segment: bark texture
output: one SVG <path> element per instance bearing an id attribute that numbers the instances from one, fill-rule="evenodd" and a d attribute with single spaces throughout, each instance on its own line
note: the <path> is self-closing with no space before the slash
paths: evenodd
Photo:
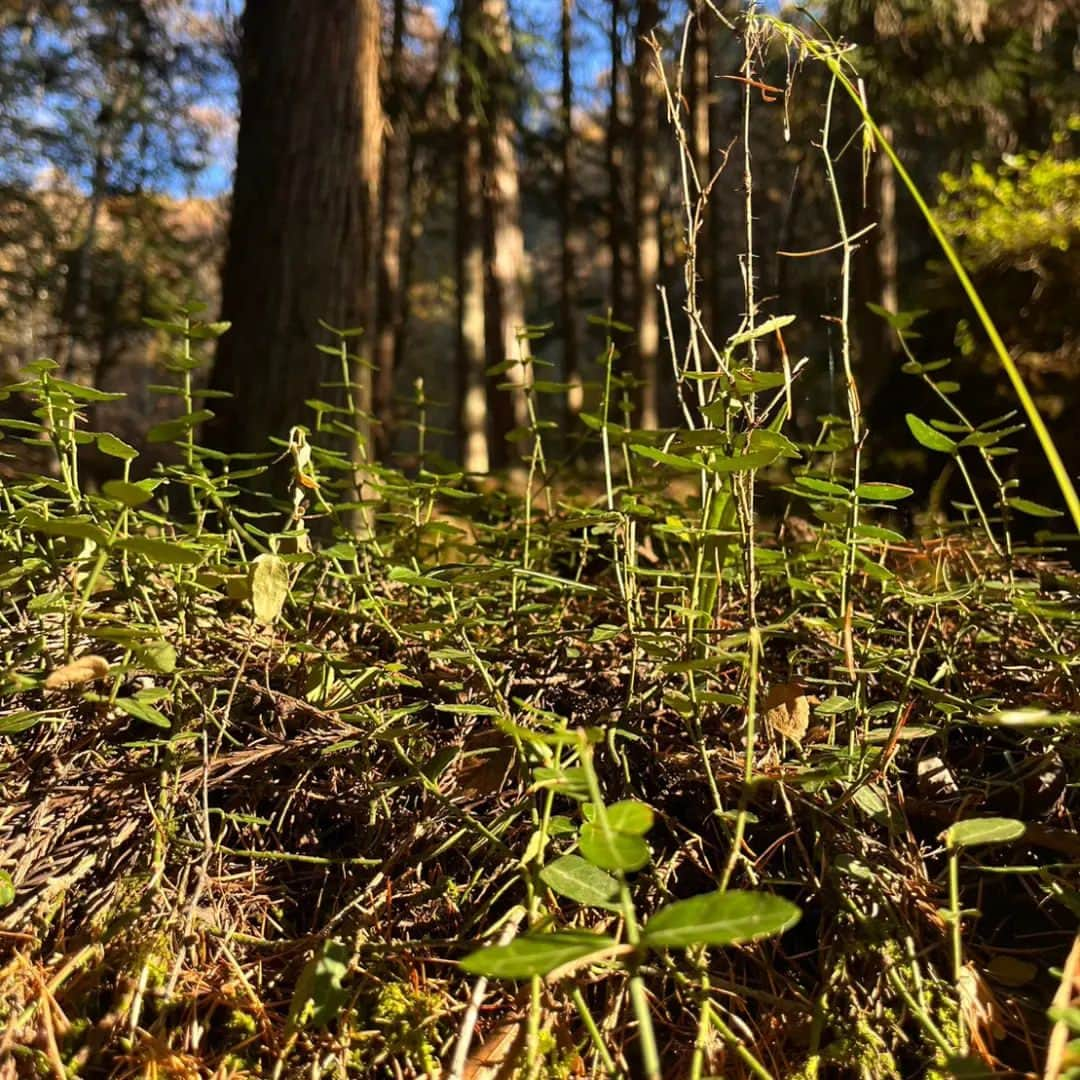
<path id="1" fill-rule="evenodd" d="M 304 399 L 334 395 L 319 384 L 340 380 L 335 362 L 314 349 L 328 338 L 318 319 L 343 328 L 370 324 L 372 312 L 373 250 L 382 128 L 378 75 L 379 12 L 376 0 L 249 0 L 244 13 L 240 76 L 241 112 L 232 214 L 223 280 L 223 316 L 233 327 L 221 340 L 212 376 L 212 387 L 233 393 L 233 399 L 213 402 L 218 416 L 207 434 L 214 445 L 229 452 L 266 449 L 269 436 L 287 437 L 290 426 L 312 421 Z M 355 399 L 365 410 L 370 409 L 370 372 L 362 368 Z"/>
<path id="2" fill-rule="evenodd" d="M 394 0 L 390 56 L 387 75 L 386 110 L 386 129 L 380 189 L 381 205 L 377 259 L 377 295 L 374 340 L 374 389 L 373 412 L 377 422 L 376 443 L 380 458 L 384 458 L 392 446 L 394 421 L 394 393 L 397 345 L 403 331 L 406 307 L 405 303 L 404 250 L 409 222 L 412 185 L 410 117 L 406 108 L 404 74 L 405 0 Z"/>
<path id="3" fill-rule="evenodd" d="M 461 38 L 461 61 L 458 84 L 459 143 L 456 245 L 458 285 L 457 338 L 458 405 L 464 470 L 470 473 L 487 473 L 490 467 L 487 397 L 485 379 L 485 278 L 482 224 L 483 216 L 482 162 L 477 95 L 474 76 L 478 62 L 477 25 L 479 12 L 476 0 L 461 0 L 460 10 Z"/>
<path id="4" fill-rule="evenodd" d="M 485 173 L 484 199 L 488 272 L 488 302 L 487 353 L 489 366 L 519 357 L 518 333 L 526 324 L 524 284 L 526 269 L 526 255 L 521 220 L 520 187 L 516 140 L 515 96 L 511 27 L 506 0 L 480 0 L 481 28 L 487 48 L 483 50 L 485 60 L 486 124 L 483 128 Z M 512 428 L 526 427 L 529 421 L 524 388 L 529 380 L 529 371 L 517 363 L 489 383 L 493 422 L 491 453 L 494 466 L 506 465 L 511 456 L 506 437 Z M 514 385 L 510 391 L 497 390 L 498 383 Z"/>
<path id="5" fill-rule="evenodd" d="M 575 149 L 573 135 L 572 24 L 574 0 L 562 0 L 560 34 L 561 67 L 560 128 L 560 169 L 559 208 L 561 239 L 560 316 L 564 343 L 564 378 L 570 385 L 567 400 L 568 419 L 573 419 L 581 410 L 583 397 L 580 370 L 579 341 L 577 318 L 578 293 L 576 275 L 576 237 L 574 222 Z"/>
<path id="6" fill-rule="evenodd" d="M 658 363 L 660 342 L 658 281 L 660 268 L 658 158 L 659 119 L 658 79 L 655 54 L 650 42 L 661 17 L 657 0 L 640 0 L 636 28 L 633 85 L 633 141 L 634 221 L 637 244 L 635 250 L 635 324 L 636 340 L 634 374 L 639 379 L 637 424 L 642 428 L 655 429 L 659 422 Z"/>

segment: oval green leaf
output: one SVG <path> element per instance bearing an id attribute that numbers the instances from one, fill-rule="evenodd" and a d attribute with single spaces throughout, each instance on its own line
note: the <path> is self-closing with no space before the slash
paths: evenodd
<path id="1" fill-rule="evenodd" d="M 163 729 L 171 729 L 171 723 L 168 718 L 152 705 L 134 698 L 118 698 L 116 704 L 119 709 L 129 716 Z"/>
<path id="2" fill-rule="evenodd" d="M 605 870 L 635 871 L 645 866 L 651 860 L 648 846 L 641 837 L 611 830 L 606 833 L 599 824 L 587 824 L 582 827 L 579 842 L 580 851 L 590 863 Z"/>
<path id="3" fill-rule="evenodd" d="M 1007 503 L 1010 508 L 1026 515 L 1043 518 L 1053 518 L 1062 516 L 1063 512 L 1024 498 L 1016 497 L 1007 499 Z"/>
<path id="4" fill-rule="evenodd" d="M 123 460 L 133 460 L 140 454 L 135 448 L 110 433 L 98 433 L 96 439 L 98 450 L 103 454 Z"/>
<path id="5" fill-rule="evenodd" d="M 146 437 L 148 442 L 155 443 L 171 442 L 182 437 L 193 428 L 214 417 L 214 413 L 206 409 L 200 410 L 157 424 L 149 430 Z"/>
<path id="6" fill-rule="evenodd" d="M 636 800 L 623 800 L 606 807 L 606 816 L 609 827 L 619 832 L 637 836 L 644 836 L 654 825 L 654 813 L 649 806 Z"/>
<path id="7" fill-rule="evenodd" d="M 957 445 L 952 439 L 935 429 L 915 415 L 908 413 L 905 418 L 909 429 L 917 442 L 926 448 L 937 452 L 952 453 L 956 451 Z"/>
<path id="8" fill-rule="evenodd" d="M 150 537 L 134 537 L 120 541 L 117 546 L 123 550 L 142 555 L 153 562 L 168 565 L 195 565 L 202 560 L 203 554 L 200 550 L 177 543 Z"/>
<path id="9" fill-rule="evenodd" d="M 945 843 L 952 848 L 961 848 L 979 845 L 1009 843 L 1021 838 L 1025 831 L 1026 826 L 1023 822 L 1013 819 L 998 817 L 988 817 L 957 822 L 945 832 Z"/>
<path id="10" fill-rule="evenodd" d="M 0 871 L 0 908 L 6 907 L 12 904 L 14 901 L 16 893 L 14 882 L 9 873 L 5 871 Z"/>
<path id="11" fill-rule="evenodd" d="M 460 961 L 461 968 L 473 974 L 499 978 L 522 979 L 545 975 L 559 967 L 615 946 L 616 942 L 608 936 L 581 931 L 564 931 L 550 934 L 526 934 L 507 945 L 484 948 L 469 954 Z"/>
<path id="12" fill-rule="evenodd" d="M 902 485 L 884 482 L 869 482 L 858 485 L 854 491 L 858 498 L 879 501 L 898 501 L 906 498 L 913 494 L 913 488 Z"/>
<path id="13" fill-rule="evenodd" d="M 118 479 L 113 479 L 105 482 L 102 486 L 102 492 L 108 498 L 129 508 L 135 508 L 149 501 L 153 496 L 153 492 L 143 485 Z"/>
<path id="14" fill-rule="evenodd" d="M 539 875 L 542 881 L 557 894 L 583 904 L 606 907 L 610 906 L 618 892 L 618 883 L 610 874 L 577 855 L 569 854 L 560 857 L 543 868 Z"/>
<path id="15" fill-rule="evenodd" d="M 801 916 L 801 911 L 796 905 L 780 897 L 765 893 L 732 890 L 706 894 L 670 904 L 658 911 L 647 923 L 642 933 L 642 943 L 654 948 L 682 948 L 697 945 L 725 946 L 777 935 L 795 924 Z"/>

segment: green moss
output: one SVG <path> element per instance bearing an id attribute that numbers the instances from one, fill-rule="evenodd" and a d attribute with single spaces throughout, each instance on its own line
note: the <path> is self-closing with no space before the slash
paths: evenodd
<path id="1" fill-rule="evenodd" d="M 433 1040 L 436 1022 L 443 1011 L 441 1001 L 436 995 L 413 989 L 399 982 L 385 984 L 380 991 L 371 1016 L 372 1023 L 383 1036 L 385 1052 L 392 1056 L 405 1056 L 424 1072 L 430 1074 L 438 1071 L 438 1056 Z"/>

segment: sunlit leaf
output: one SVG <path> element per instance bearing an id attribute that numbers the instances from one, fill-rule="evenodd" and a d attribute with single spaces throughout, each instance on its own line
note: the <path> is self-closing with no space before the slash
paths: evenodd
<path id="1" fill-rule="evenodd" d="M 577 855 L 567 854 L 546 865 L 539 874 L 542 881 L 557 894 L 583 904 L 608 907 L 618 894 L 618 883 L 610 874 Z"/>
<path id="2" fill-rule="evenodd" d="M 640 836 L 612 831 L 607 832 L 599 825 L 590 823 L 582 827 L 579 840 L 579 847 L 585 858 L 594 865 L 606 870 L 631 872 L 643 868 L 650 861 L 650 852 L 647 844 Z"/>
<path id="3" fill-rule="evenodd" d="M 956 451 L 958 445 L 950 438 L 913 414 L 908 413 L 905 418 L 910 431 L 917 441 L 926 448 L 937 452 L 952 453 Z"/>
<path id="4" fill-rule="evenodd" d="M 280 556 L 265 553 L 256 557 L 252 562 L 249 573 L 249 582 L 251 593 L 251 600 L 256 620 L 265 624 L 273 624 L 280 615 L 289 591 L 289 577 L 286 563 Z"/>
<path id="5" fill-rule="evenodd" d="M 616 831 L 632 835 L 643 836 L 651 829 L 654 823 L 654 812 L 648 805 L 636 800 L 623 800 L 606 807 L 606 817 L 608 826 Z"/>
<path id="6" fill-rule="evenodd" d="M 777 935 L 795 924 L 801 916 L 800 908 L 785 899 L 767 893 L 734 890 L 706 894 L 670 904 L 658 911 L 646 924 L 642 932 L 642 943 L 655 948 L 679 948 L 697 945 L 725 946 Z"/>
<path id="7" fill-rule="evenodd" d="M 1017 820 L 999 817 L 987 817 L 966 820 L 953 824 L 944 834 L 946 843 L 949 847 L 958 848 L 980 845 L 1010 843 L 1022 837 L 1026 829 L 1025 824 Z"/>
<path id="8" fill-rule="evenodd" d="M 501 978 L 520 979 L 546 975 L 555 969 L 609 949 L 616 945 L 615 940 L 607 936 L 583 931 L 564 931 L 556 933 L 524 934 L 509 944 L 487 947 L 471 953 L 460 961 L 461 968 L 473 974 Z"/>

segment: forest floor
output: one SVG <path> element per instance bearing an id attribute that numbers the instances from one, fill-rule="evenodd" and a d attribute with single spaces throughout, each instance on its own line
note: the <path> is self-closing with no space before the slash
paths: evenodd
<path id="1" fill-rule="evenodd" d="M 377 470 L 374 534 L 362 542 L 325 524 L 346 512 L 323 501 L 333 458 L 295 456 L 294 487 L 308 517 L 244 511 L 193 455 L 151 479 L 79 488 L 76 441 L 60 443 L 57 475 L 9 477 L 0 488 L 0 786 L 0 1076 L 513 1076 L 939 1077 L 1077 1075 L 1078 765 L 1080 578 L 1053 548 L 1008 547 L 968 525 L 907 539 L 888 524 L 898 485 L 862 485 L 862 533 L 832 511 L 855 498 L 837 470 L 800 489 L 778 537 L 698 525 L 703 512 L 648 446 L 633 485 L 611 471 L 575 496 L 571 479 L 536 497 L 477 489 L 461 476 Z M 126 463 L 136 451 L 101 435 L 96 445 Z"/>

